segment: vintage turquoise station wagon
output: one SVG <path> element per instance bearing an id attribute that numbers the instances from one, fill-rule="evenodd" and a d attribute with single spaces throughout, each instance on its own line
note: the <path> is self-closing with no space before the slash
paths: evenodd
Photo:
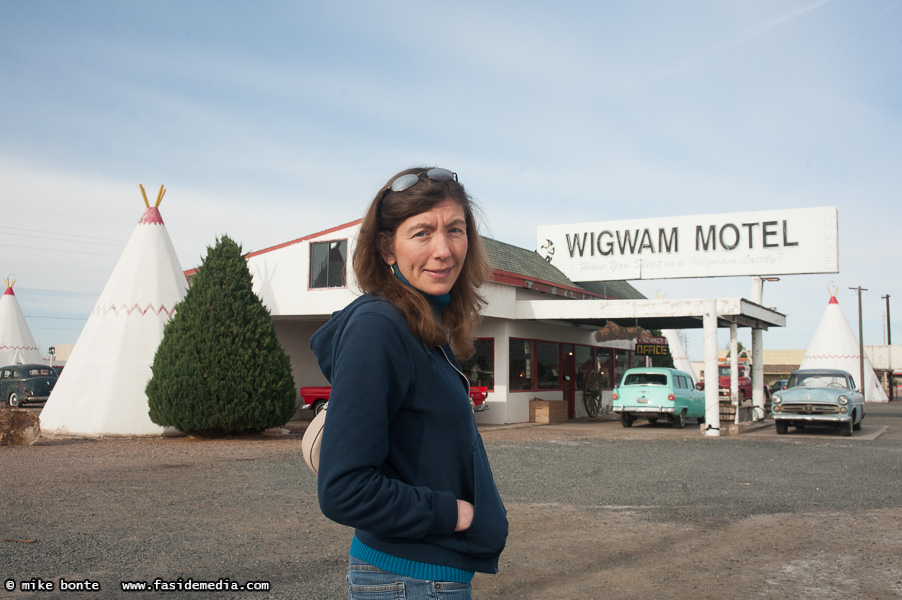
<path id="1" fill-rule="evenodd" d="M 700 423 L 704 422 L 705 410 L 705 401 L 704 392 L 697 390 L 693 377 L 687 373 L 673 368 L 646 367 L 629 369 L 625 373 L 619 386 L 613 392 L 613 411 L 621 415 L 621 422 L 624 427 L 631 427 L 636 419 L 644 418 L 653 424 L 663 417 L 669 420 L 674 428 L 683 428 L 686 418 L 695 418 Z"/>

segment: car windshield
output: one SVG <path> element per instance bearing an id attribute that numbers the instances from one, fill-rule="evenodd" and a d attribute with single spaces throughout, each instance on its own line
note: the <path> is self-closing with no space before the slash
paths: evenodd
<path id="1" fill-rule="evenodd" d="M 660 373 L 631 373 L 626 376 L 623 383 L 624 386 L 641 385 L 667 385 L 667 375 Z"/>
<path id="2" fill-rule="evenodd" d="M 787 388 L 796 387 L 833 388 L 838 388 L 849 389 L 848 382 L 844 376 L 837 375 L 812 373 L 813 374 L 796 375 L 792 375 Z"/>

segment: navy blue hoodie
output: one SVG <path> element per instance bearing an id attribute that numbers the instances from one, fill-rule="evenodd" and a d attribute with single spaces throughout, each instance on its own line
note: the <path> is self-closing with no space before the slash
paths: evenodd
<path id="1" fill-rule="evenodd" d="M 378 296 L 366 294 L 332 315 L 331 320 L 314 334 L 309 344 L 332 388 L 319 465 L 318 490 L 321 509 L 329 519 L 355 528 L 356 537 L 370 548 L 402 559 L 494 574 L 509 530 L 506 513 L 496 487 L 469 402 L 468 384 L 448 346 L 430 348 L 413 334 L 396 308 Z M 465 532 L 455 533 L 458 499 L 469 501 L 476 507 L 472 524 Z"/>

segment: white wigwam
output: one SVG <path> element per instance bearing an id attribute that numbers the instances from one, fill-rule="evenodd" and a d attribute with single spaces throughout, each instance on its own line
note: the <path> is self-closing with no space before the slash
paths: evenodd
<path id="1" fill-rule="evenodd" d="M 840 307 L 834 291 L 832 295 L 799 369 L 828 368 L 848 371 L 863 391 L 867 402 L 887 402 L 888 398 L 879 382 L 868 358 L 864 355 L 864 383 L 860 382 L 860 348 L 859 343 Z"/>
<path id="2" fill-rule="evenodd" d="M 678 369 L 690 374 L 695 378 L 695 372 L 690 362 L 687 354 L 680 339 L 678 330 L 667 329 L 662 331 L 662 335 L 667 339 L 673 361 L 674 368 Z"/>
<path id="3" fill-rule="evenodd" d="M 41 414 L 41 425 L 44 432 L 93 436 L 116 435 L 150 435 L 163 433 L 163 428 L 150 421 L 145 387 L 151 376 L 151 363 L 162 338 L 164 325 L 174 315 L 174 305 L 184 297 L 187 282 L 158 209 L 165 191 L 162 185 L 155 205 L 151 207 L 141 186 L 146 208 L 88 320 L 64 369 Z"/>
<path id="4" fill-rule="evenodd" d="M 42 363 L 42 357 L 13 291 L 15 280 L 5 279 L 6 289 L 4 293 L 0 298 L 0 366 L 19 364 Z"/>

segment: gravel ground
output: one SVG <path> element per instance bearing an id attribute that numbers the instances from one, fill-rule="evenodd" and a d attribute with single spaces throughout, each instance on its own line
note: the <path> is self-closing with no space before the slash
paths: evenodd
<path id="1" fill-rule="evenodd" d="M 476 599 L 520 599 L 663 598 L 681 600 L 768 598 L 818 599 L 902 597 L 902 403 L 870 406 L 863 430 L 846 439 L 827 429 L 777 436 L 772 426 L 734 437 L 708 438 L 691 425 L 683 430 L 639 424 L 629 430 L 610 420 L 584 420 L 547 426 L 483 428 L 483 435 L 511 523 L 511 536 L 497 576 L 477 575 L 473 585 Z M 345 599 L 344 576 L 350 531 L 325 519 L 318 510 L 314 478 L 300 456 L 300 437 L 306 423 L 293 421 L 283 437 L 259 436 L 209 440 L 182 438 L 43 439 L 31 447 L 0 447 L 0 581 L 16 585 L 11 597 L 72 598 L 61 586 L 97 582 L 101 591 L 81 592 L 74 597 L 255 598 Z M 268 591 L 174 591 L 191 580 L 236 584 L 267 581 Z M 157 592 L 122 592 L 121 581 L 153 582 L 159 578 Z M 22 582 L 53 587 L 52 591 L 22 592 Z"/>

